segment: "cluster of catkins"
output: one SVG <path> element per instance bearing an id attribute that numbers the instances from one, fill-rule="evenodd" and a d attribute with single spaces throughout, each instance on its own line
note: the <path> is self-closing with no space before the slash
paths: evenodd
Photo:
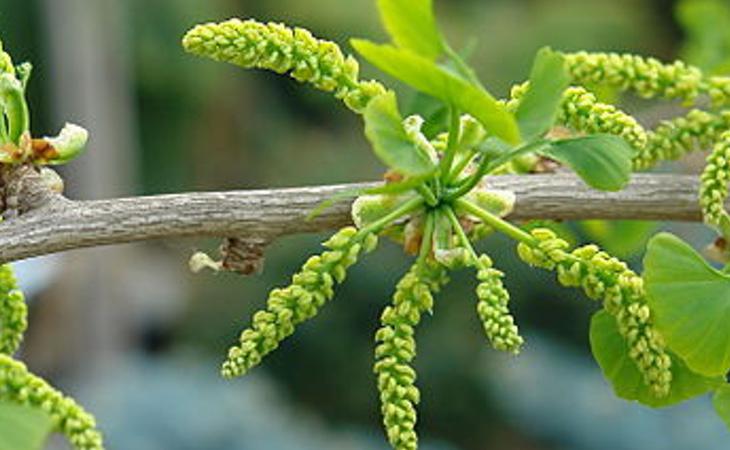
<path id="1" fill-rule="evenodd" d="M 716 108 L 730 103 L 730 81 L 723 77 L 707 77 L 698 69 L 679 62 L 669 64 L 638 56 L 581 52 L 565 56 L 574 85 L 565 91 L 557 122 L 577 133 L 606 133 L 622 137 L 635 148 L 634 170 L 647 169 L 664 160 L 675 159 L 718 142 L 703 177 L 702 202 L 707 222 L 717 225 L 728 217 L 722 206 L 727 194 L 730 111 L 693 109 L 684 116 L 662 122 L 653 130 L 646 130 L 634 117 L 613 105 L 602 103 L 587 87 L 602 85 L 621 91 L 632 90 L 644 98 L 678 99 L 688 105 L 708 96 Z M 274 23 L 262 24 L 253 20 L 233 20 L 196 26 L 184 37 L 183 44 L 189 52 L 245 67 L 270 69 L 332 93 L 354 111 L 361 114 L 370 100 L 387 91 L 377 81 L 358 81 L 358 63 L 350 56 L 345 57 L 335 43 L 314 38 L 308 31 Z M 557 271 L 559 281 L 566 286 L 581 288 L 590 298 L 602 300 L 605 309 L 615 317 L 620 333 L 629 347 L 629 355 L 656 397 L 667 396 L 672 381 L 671 360 L 661 336 L 654 327 L 641 278 L 620 261 L 591 244 L 569 251 L 568 244 L 549 230 L 538 228 L 531 232 L 532 241 L 518 244 L 519 257 L 534 266 Z M 419 392 L 414 383 L 416 375 L 410 364 L 415 355 L 414 329 L 423 312 L 430 311 L 434 294 L 445 282 L 445 268 L 433 262 L 424 265 L 421 260 L 404 277 L 397 286 L 393 304 L 385 309 L 378 332 L 375 365 L 386 432 L 392 445 L 398 449 L 416 449 L 415 421 Z M 244 374 L 292 332 L 297 324 L 313 316 L 332 295 L 332 284 L 343 279 L 345 270 L 368 245 L 362 244 L 355 228 L 338 231 L 324 254 L 310 258 L 288 287 L 271 291 L 266 310 L 255 314 L 252 325 L 242 333 L 239 344 L 231 349 L 222 373 L 228 377 Z M 490 258 L 484 255 L 470 262 L 477 270 L 477 311 L 490 342 L 498 349 L 516 354 L 524 343 L 508 309 L 509 295 L 501 281 L 503 274 L 492 266 Z M 525 82 L 514 87 L 506 106 L 515 111 L 528 86 Z M 439 150 L 447 139 L 443 133 L 433 141 L 413 140 L 416 144 Z M 474 136 L 486 136 L 477 121 L 471 120 Z M 422 123 L 419 117 L 406 119 Z"/>

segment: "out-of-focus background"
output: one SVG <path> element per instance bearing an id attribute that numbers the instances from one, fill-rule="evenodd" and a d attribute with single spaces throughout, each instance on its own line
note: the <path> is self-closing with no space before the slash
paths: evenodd
<path id="1" fill-rule="evenodd" d="M 254 310 L 262 306 L 269 288 L 286 283 L 289 274 L 317 249 L 322 234 L 277 240 L 268 250 L 265 271 L 259 276 L 189 274 L 186 260 L 195 249 L 214 249 L 218 242 L 201 240 L 169 241 L 69 252 L 16 265 L 31 302 L 31 326 L 21 355 L 31 368 L 78 398 L 98 418 L 111 450 L 385 449 L 371 364 L 377 319 L 408 259 L 390 243 L 355 268 L 335 300 L 248 377 L 230 382 L 219 379 L 218 364 Z M 180 191 L 304 185 L 377 179 L 382 169 L 363 138 L 361 121 L 329 96 L 272 73 L 243 70 L 186 55 L 178 44 L 183 33 L 195 23 L 237 16 L 299 24 L 346 47 L 351 36 L 385 40 L 373 0 L 0 0 L 0 36 L 17 61 L 30 60 L 36 66 L 30 89 L 34 134 L 52 134 L 68 119 L 86 126 L 93 136 L 87 153 L 64 169 L 70 196 L 83 199 Z M 520 358 L 507 357 L 489 349 L 474 312 L 473 281 L 468 273 L 456 273 L 450 287 L 437 299 L 436 314 L 420 326 L 418 367 L 423 395 L 418 424 L 424 449 L 503 450 L 717 450 L 727 448 L 728 434 L 705 398 L 657 412 L 615 398 L 589 353 L 587 334 L 589 318 L 597 306 L 574 291 L 559 288 L 550 275 L 529 269 L 514 258 L 513 243 L 492 237 L 482 244 L 506 273 L 515 313 L 529 343 Z M 694 26 L 688 14 L 678 21 L 674 0 L 437 0 L 438 20 L 455 47 L 476 44 L 470 60 L 489 89 L 503 97 L 512 83 L 525 79 L 535 50 L 547 43 L 557 49 L 628 51 L 671 59 L 683 52 L 696 63 L 715 70 L 728 54 L 727 21 Z M 599 238 L 612 250 L 640 267 L 641 245 L 651 230 L 668 227 L 701 248 L 712 236 L 699 225 L 624 223 L 610 228 L 602 223 L 564 226 L 580 241 Z M 696 172 L 700 158 L 673 166 L 678 171 Z M 700 31 L 688 47 L 688 30 Z M 629 101 L 635 112 L 648 105 Z M 66 448 L 60 438 L 51 448 Z"/>

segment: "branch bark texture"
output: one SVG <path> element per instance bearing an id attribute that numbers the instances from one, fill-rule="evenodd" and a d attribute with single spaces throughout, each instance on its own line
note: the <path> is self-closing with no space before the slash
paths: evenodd
<path id="1" fill-rule="evenodd" d="M 307 214 L 324 200 L 357 187 L 377 185 L 368 183 L 291 188 L 218 192 L 196 192 L 103 200 L 77 201 L 58 196 L 20 216 L 0 224 L 0 263 L 78 248 L 165 238 L 198 237 L 236 237 L 268 241 L 284 235 L 328 230 L 350 223 L 349 208 L 352 199 L 341 200 L 312 220 L 306 220 Z M 636 174 L 627 188 L 617 193 L 599 192 L 588 187 L 572 174 L 490 177 L 490 187 L 513 191 L 517 198 L 514 212 L 508 217 L 513 220 L 544 219 L 571 220 L 596 219 L 614 219 L 698 221 L 701 217 L 697 201 L 698 181 L 696 176 Z"/>

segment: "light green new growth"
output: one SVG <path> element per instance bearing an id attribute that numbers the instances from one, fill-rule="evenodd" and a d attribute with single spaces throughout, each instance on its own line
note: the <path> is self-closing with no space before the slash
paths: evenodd
<path id="1" fill-rule="evenodd" d="M 477 308 L 478 315 L 483 325 L 484 330 L 493 347 L 497 350 L 518 354 L 525 341 L 519 334 L 518 328 L 508 308 L 509 298 L 509 293 L 504 287 L 501 280 L 504 275 L 501 271 L 493 268 L 491 259 L 486 255 L 480 255 L 478 262 L 477 278 L 480 282 L 476 289 L 478 299 Z"/>
<path id="2" fill-rule="evenodd" d="M 666 353 L 663 338 L 652 325 L 651 314 L 647 301 L 642 278 L 627 267 L 625 263 L 607 254 L 594 245 L 587 245 L 568 252 L 569 243 L 559 238 L 552 230 L 541 228 L 530 231 L 536 245 L 529 245 L 523 242 L 518 245 L 518 254 L 522 260 L 533 266 L 549 270 L 557 270 L 558 280 L 562 285 L 570 287 L 581 287 L 587 296 L 593 299 L 602 299 L 604 308 L 617 319 L 620 333 L 626 341 L 630 349 L 629 355 L 636 364 L 646 383 L 658 398 L 668 395 L 672 378 L 670 356 Z"/>
<path id="3" fill-rule="evenodd" d="M 27 308 L 23 294 L 18 288 L 11 264 L 5 264 L 0 267 L 0 354 L 11 355 L 17 350 L 22 340 L 23 334 L 27 327 Z"/>
<path id="4" fill-rule="evenodd" d="M 94 418 L 75 402 L 52 387 L 42 379 L 29 372 L 24 364 L 11 358 L 7 355 L 0 355 L 0 401 L 7 401 L 40 409 L 49 415 L 53 422 L 55 430 L 65 435 L 76 450 L 103 450 L 102 434 L 97 430 Z"/>
<path id="5" fill-rule="evenodd" d="M 377 243 L 377 235 L 370 233 L 364 235 L 352 227 L 346 227 L 339 231 L 323 244 L 328 250 L 317 256 L 310 257 L 299 272 L 292 277 L 292 284 L 284 288 L 275 289 L 270 292 L 266 309 L 254 314 L 251 326 L 241 333 L 239 344 L 229 349 L 228 356 L 222 367 L 222 375 L 227 378 L 244 375 L 252 368 L 260 363 L 262 358 L 277 348 L 280 342 L 295 332 L 295 326 L 315 316 L 323 305 L 333 297 L 335 284 L 344 281 L 347 269 L 356 262 L 361 253 L 373 251 Z"/>
<path id="6" fill-rule="evenodd" d="M 730 215 L 725 208 L 725 201 L 728 196 L 728 184 L 730 176 L 730 130 L 722 135 L 707 159 L 707 164 L 701 176 L 700 195 L 700 203 L 702 207 L 703 216 L 706 223 L 717 228 L 726 239 L 730 239 Z"/>
<path id="7" fill-rule="evenodd" d="M 332 42 L 315 38 L 309 31 L 301 28 L 290 28 L 282 24 L 274 23 L 264 24 L 251 19 L 243 21 L 234 18 L 223 22 L 198 25 L 189 31 L 183 38 L 183 46 L 188 52 L 237 65 L 246 68 L 258 68 L 271 70 L 281 74 L 287 73 L 296 80 L 312 84 L 318 89 L 328 92 L 334 92 L 336 98 L 343 100 L 348 107 L 356 112 L 362 112 L 371 99 L 385 92 L 385 87 L 376 81 L 362 81 L 358 80 L 359 64 L 352 56 L 345 57 L 338 45 Z"/>
<path id="8" fill-rule="evenodd" d="M 416 373 L 410 364 L 416 355 L 416 345 L 414 337 L 414 329 L 418 324 L 423 313 L 431 311 L 433 306 L 433 294 L 448 282 L 445 269 L 440 265 L 417 261 L 397 285 L 392 306 L 386 307 L 381 316 L 382 327 L 378 330 L 375 336 L 376 343 L 374 373 L 376 374 L 384 425 L 390 444 L 397 450 L 417 450 L 418 439 L 415 430 L 417 418 L 416 406 L 420 399 L 420 393 L 415 385 Z"/>
<path id="9" fill-rule="evenodd" d="M 14 75 L 15 73 L 15 68 L 11 57 L 8 53 L 4 51 L 3 47 L 2 40 L 0 40 L 0 73 L 8 73 Z"/>

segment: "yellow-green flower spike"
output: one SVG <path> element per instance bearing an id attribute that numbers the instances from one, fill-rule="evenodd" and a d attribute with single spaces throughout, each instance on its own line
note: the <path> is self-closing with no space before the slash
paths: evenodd
<path id="1" fill-rule="evenodd" d="M 642 148 L 646 145 L 647 139 L 646 132 L 636 119 L 612 105 L 599 102 L 594 94 L 581 87 L 570 87 L 563 95 L 562 107 L 559 113 L 558 121 L 563 124 L 569 126 L 577 131 L 590 134 L 605 133 L 620 136 L 636 149 Z"/>
<path id="2" fill-rule="evenodd" d="M 708 224 L 717 228 L 726 238 L 730 238 L 730 215 L 725 208 L 725 201 L 728 196 L 728 184 L 730 177 L 730 130 L 722 135 L 707 159 L 707 164 L 701 176 L 700 199 L 704 220 Z"/>
<path id="3" fill-rule="evenodd" d="M 687 115 L 670 120 L 663 121 L 656 129 L 648 134 L 648 141 L 646 146 L 640 150 L 634 160 L 634 167 L 640 170 L 649 168 L 659 162 L 667 160 L 676 160 L 690 152 L 710 149 L 723 133 L 730 128 L 730 111 L 721 111 L 716 114 L 693 108 Z"/>
<path id="4" fill-rule="evenodd" d="M 55 430 L 65 435 L 76 450 L 103 450 L 102 434 L 96 429 L 96 420 L 72 399 L 65 396 L 39 377 L 29 372 L 24 364 L 11 358 L 7 355 L 0 355 L 0 401 L 7 401 L 40 409 L 51 417 Z"/>
<path id="5" fill-rule="evenodd" d="M 339 231 L 323 244 L 328 250 L 319 255 L 310 257 L 299 272 L 293 275 L 291 284 L 285 288 L 275 289 L 270 292 L 266 309 L 254 314 L 251 326 L 241 333 L 239 344 L 229 350 L 227 359 L 222 366 L 222 375 L 227 378 L 241 376 L 260 363 L 262 358 L 277 348 L 280 342 L 295 332 L 295 326 L 315 316 L 323 305 L 333 297 L 335 284 L 344 281 L 347 269 L 356 262 L 361 253 L 372 251 L 377 243 L 377 237 L 373 233 L 361 237 L 355 227 L 346 227 Z"/>
<path id="6" fill-rule="evenodd" d="M 415 384 L 416 372 L 410 365 L 416 354 L 416 345 L 414 337 L 414 330 L 424 312 L 430 312 L 433 305 L 432 293 L 438 291 L 448 280 L 444 269 L 441 265 L 425 263 L 415 264 L 396 286 L 393 304 L 385 308 L 381 316 L 382 327 L 378 330 L 375 337 L 376 341 L 374 373 L 377 375 L 384 426 L 390 443 L 395 450 L 416 450 L 418 446 L 418 439 L 415 429 L 417 418 L 416 406 L 420 400 L 420 393 Z"/>
<path id="7" fill-rule="evenodd" d="M 297 81 L 309 83 L 321 90 L 334 93 L 337 98 L 343 100 L 349 108 L 360 113 L 371 99 L 385 92 L 385 87 L 375 81 L 362 81 L 358 80 L 359 64 L 352 56 L 345 57 L 338 45 L 332 42 L 315 38 L 309 31 L 301 28 L 290 28 L 282 24 L 274 23 L 263 24 L 254 20 L 240 20 L 235 18 L 219 23 L 210 23 L 196 26 L 187 33 L 183 39 L 184 48 L 191 53 L 234 64 L 246 68 L 258 68 L 271 70 L 281 74 L 287 73 Z"/>
<path id="8" fill-rule="evenodd" d="M 501 271 L 493 268 L 491 259 L 485 255 L 481 255 L 479 259 L 477 277 L 479 281 L 476 291 L 478 299 L 477 308 L 478 315 L 483 325 L 484 330 L 493 347 L 497 350 L 518 354 L 524 342 L 517 327 L 508 307 L 509 295 L 501 280 L 504 275 Z"/>
<path id="9" fill-rule="evenodd" d="M 536 241 L 536 245 L 518 244 L 518 254 L 522 260 L 533 266 L 551 270 L 557 270 L 558 280 L 562 285 L 572 287 L 581 287 L 591 299 L 603 299 L 604 308 L 617 319 L 620 333 L 627 342 L 630 349 L 629 355 L 643 376 L 644 381 L 658 398 L 668 395 L 672 379 L 671 360 L 665 349 L 665 344 L 662 337 L 652 324 L 651 312 L 648 305 L 642 279 L 623 262 L 601 251 L 594 245 L 588 245 L 568 252 L 569 243 L 559 238 L 552 230 L 541 228 L 531 230 L 531 234 Z"/>
<path id="10" fill-rule="evenodd" d="M 572 54 L 565 54 L 565 59 L 574 82 L 582 86 L 607 85 L 624 91 L 632 90 L 642 97 L 647 98 L 654 98 L 679 99 L 688 104 L 693 103 L 699 95 L 707 90 L 704 84 L 702 71 L 681 61 L 676 61 L 670 64 L 665 64 L 654 58 L 646 58 L 630 54 L 577 52 Z"/>
<path id="11" fill-rule="evenodd" d="M 18 288 L 16 279 L 11 264 L 5 264 L 0 266 L 0 354 L 12 355 L 17 350 L 22 340 L 23 334 L 27 327 L 27 308 L 23 294 Z"/>

